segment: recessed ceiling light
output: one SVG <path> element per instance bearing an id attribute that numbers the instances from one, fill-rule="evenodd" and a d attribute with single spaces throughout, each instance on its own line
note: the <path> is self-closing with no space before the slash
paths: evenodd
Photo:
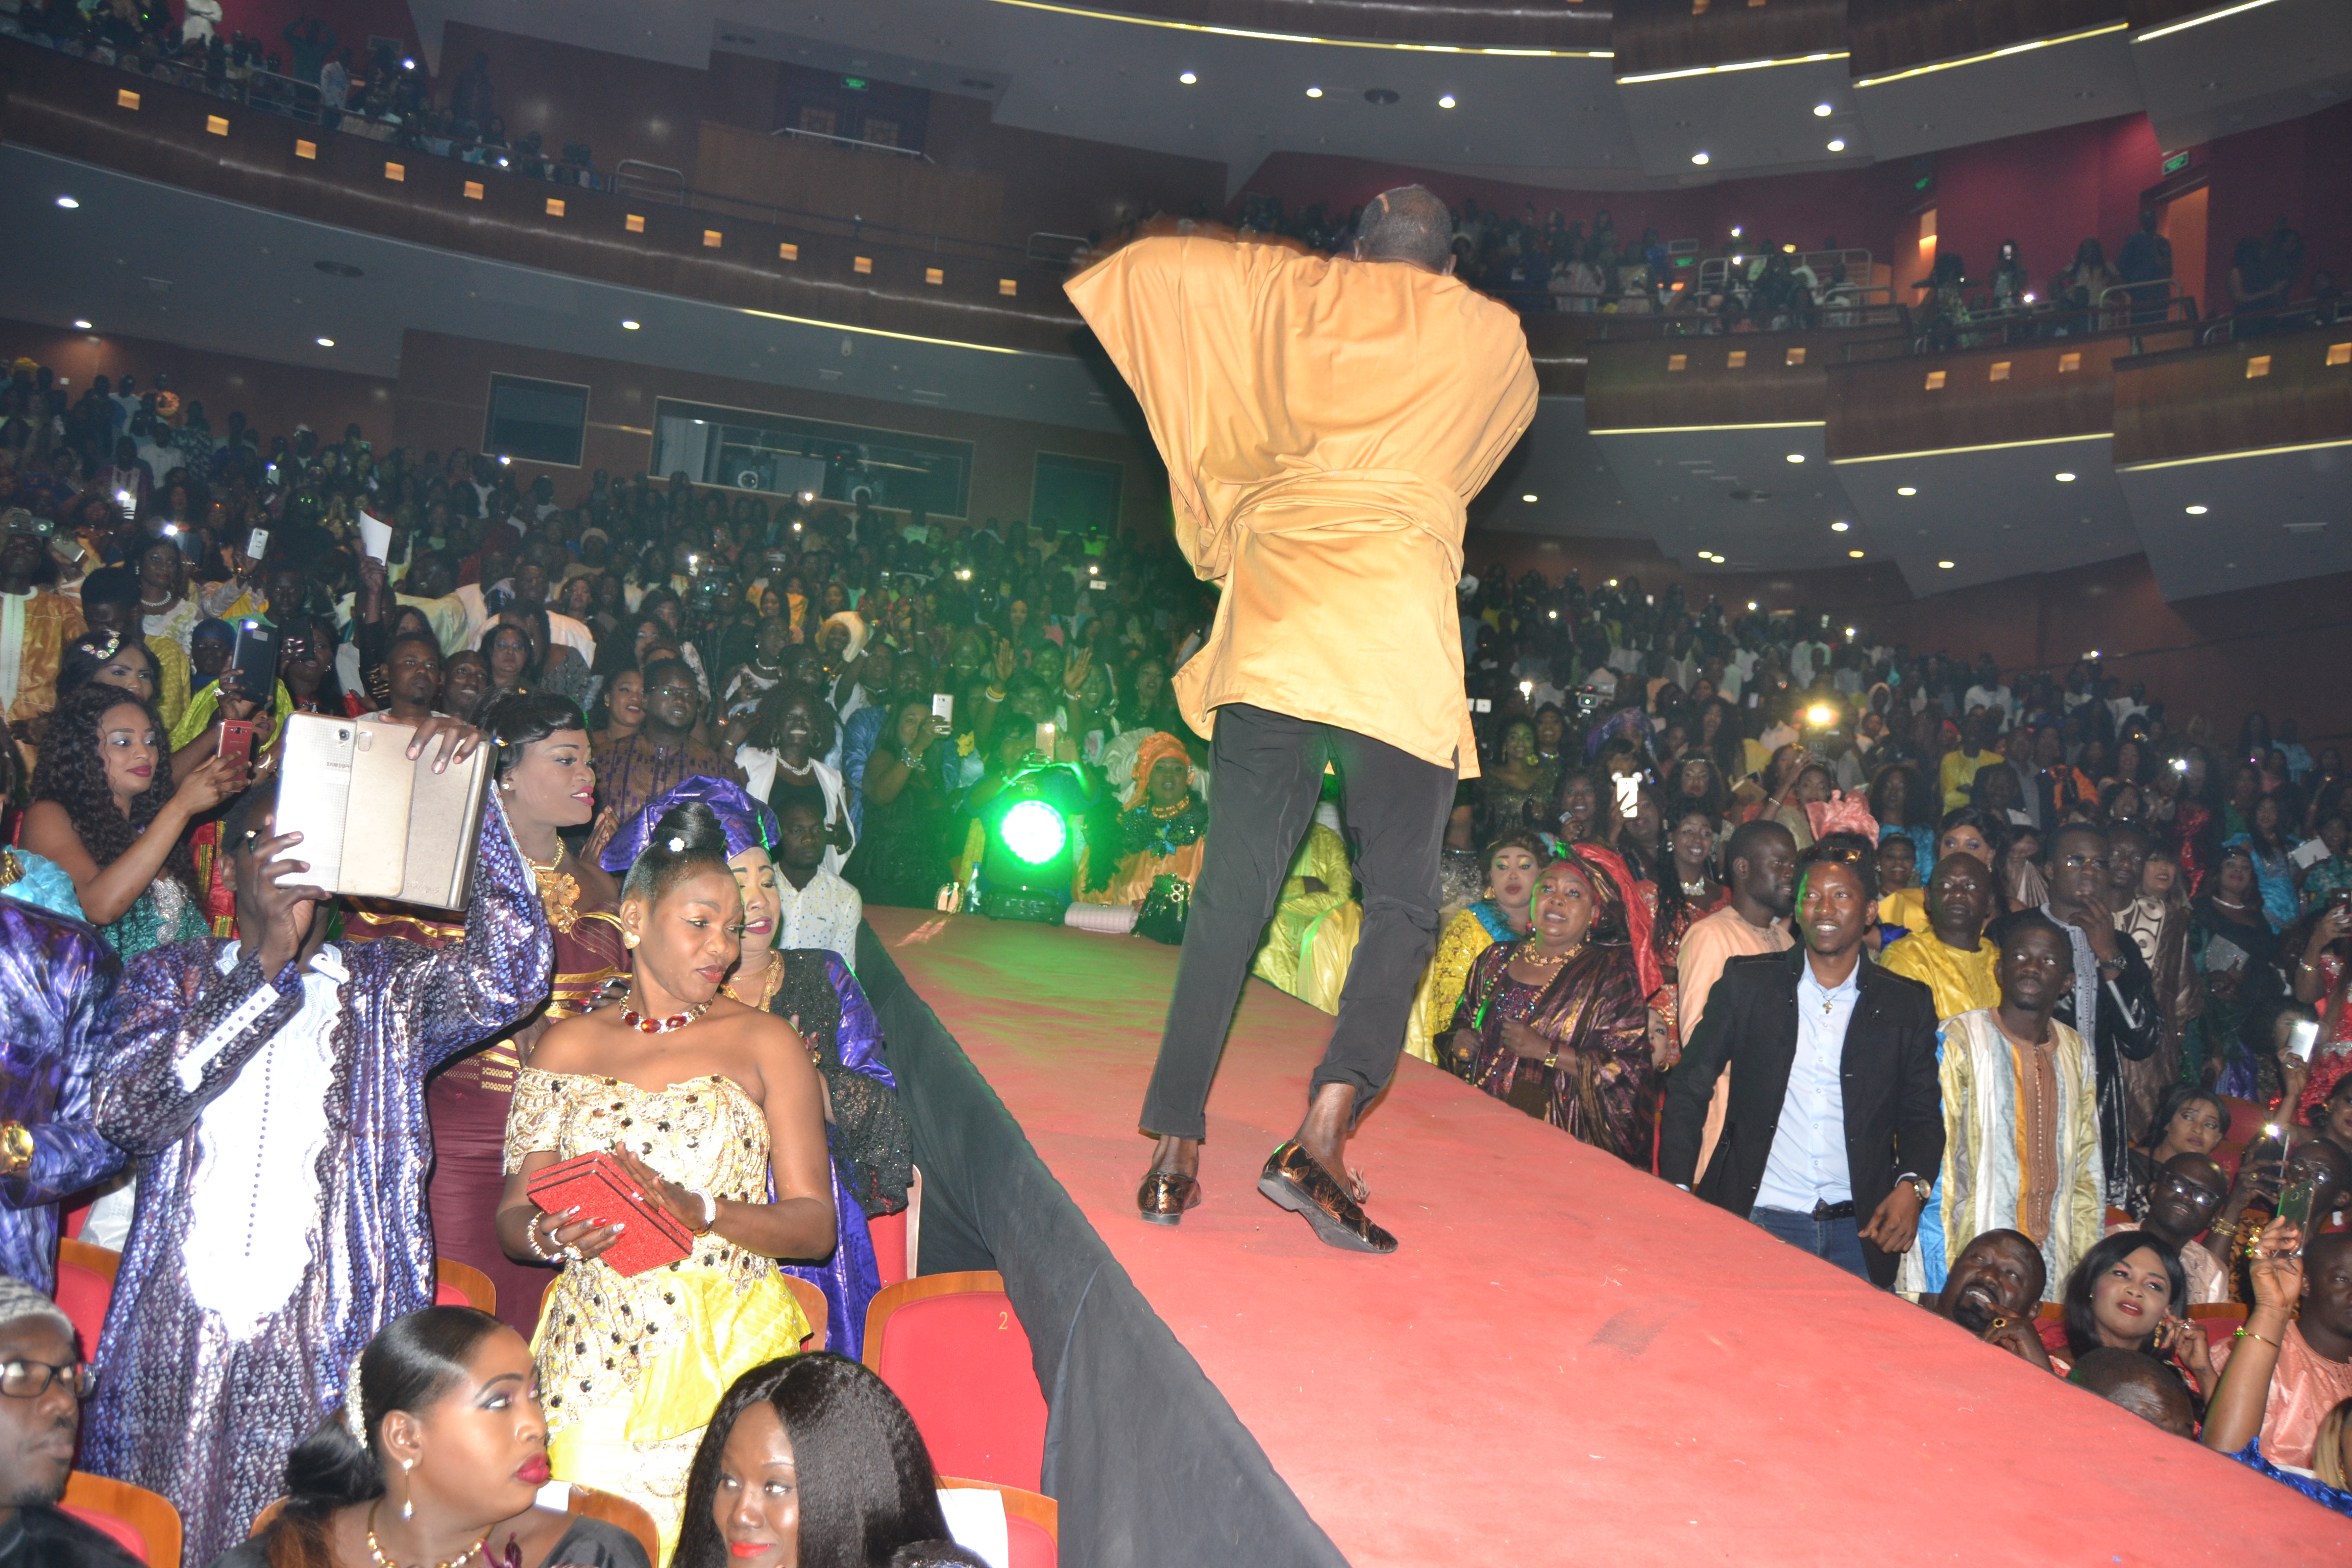
<path id="1" fill-rule="evenodd" d="M 80 204 L 78 199 L 69 195 L 59 195 L 56 199 L 56 204 L 58 207 L 69 210 L 78 209 Z"/>
<path id="2" fill-rule="evenodd" d="M 1180 74 L 1179 81 L 1184 85 L 1193 85 L 1197 83 L 1198 78 L 1196 73 L 1189 69 Z"/>
<path id="3" fill-rule="evenodd" d="M 638 321 L 624 319 L 620 323 L 622 329 L 629 331 L 635 331 L 640 330 L 641 324 Z"/>
<path id="4" fill-rule="evenodd" d="M 2057 482 L 2074 482 L 2078 477 L 2074 472 L 2057 472 L 2053 477 Z"/>
<path id="5" fill-rule="evenodd" d="M 1451 94 L 1441 95 L 1438 102 L 1440 108 L 1449 110 L 1455 108 L 1457 101 L 1454 96 Z"/>
<path id="6" fill-rule="evenodd" d="M 1826 118 L 1833 113 L 1833 106 L 1826 101 L 1814 106 L 1812 112 L 1816 117 Z"/>
<path id="7" fill-rule="evenodd" d="M 1917 493 L 1915 487 L 1899 487 L 1896 492 L 1899 497 L 1913 497 Z"/>
<path id="8" fill-rule="evenodd" d="M 1790 453 L 1786 456 L 1786 461 L 1791 464 L 1801 464 L 1806 460 L 1802 453 Z"/>
<path id="9" fill-rule="evenodd" d="M 1843 521 L 1836 521 L 1830 525 L 1832 531 L 1842 532 L 1847 531 L 1850 528 L 1850 523 Z"/>
<path id="10" fill-rule="evenodd" d="M 1843 152 L 1846 147 L 1846 142 L 1842 138 L 1833 138 L 1825 144 L 1828 151 L 1834 153 Z"/>
<path id="11" fill-rule="evenodd" d="M 1710 162 L 1710 154 L 1705 151 L 1697 151 L 1691 155 L 1690 161 L 1694 165 L 1704 166 Z"/>
<path id="12" fill-rule="evenodd" d="M 335 341 L 331 338 L 322 336 L 315 339 L 316 344 L 322 348 L 331 348 L 335 346 Z"/>
<path id="13" fill-rule="evenodd" d="M 1306 95 L 1312 99 L 1318 99 L 1323 96 L 1323 89 L 1318 86 L 1310 86 L 1306 91 Z"/>
<path id="14" fill-rule="evenodd" d="M 75 329 L 81 331 L 92 331 L 93 324 L 89 320 L 76 319 L 72 324 Z"/>
<path id="15" fill-rule="evenodd" d="M 1955 562 L 1948 560 L 1940 560 L 1937 563 L 1938 569 L 1951 569 L 1955 568 Z"/>
<path id="16" fill-rule="evenodd" d="M 1523 493 L 1521 499 L 1524 503 L 1536 503 L 1539 498 L 1534 493 Z"/>
<path id="17" fill-rule="evenodd" d="M 2186 507 L 2185 510 L 2188 515 L 2196 516 L 2207 515 L 2208 508 L 2201 504 L 2193 504 Z"/>
<path id="18" fill-rule="evenodd" d="M 1858 559 L 1862 559 L 1864 555 L 1864 552 L 1859 549 L 1855 549 L 1849 552 L 1850 558 Z"/>

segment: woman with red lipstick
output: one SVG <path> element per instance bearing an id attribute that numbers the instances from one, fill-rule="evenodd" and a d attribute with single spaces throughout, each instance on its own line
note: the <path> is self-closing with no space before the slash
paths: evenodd
<path id="1" fill-rule="evenodd" d="M 497 1319 L 466 1307 L 436 1306 L 394 1321 L 361 1354 L 353 1382 L 360 1397 L 338 1409 L 288 1458 L 285 1505 L 265 1531 L 213 1562 L 212 1568 L 381 1568 L 389 1564 L 434 1563 L 460 1568 L 650 1568 L 644 1548 L 624 1530 L 604 1521 L 538 1505 L 537 1496 L 551 1479 L 537 1373 L 527 1343 Z"/>
<path id="2" fill-rule="evenodd" d="M 738 1378 L 713 1413 L 686 1487 L 685 1521 L 670 1568 L 815 1568 L 887 1563 L 902 1546 L 947 1539 L 931 1459 L 909 1414 L 877 1375 L 845 1356 L 824 1352 L 766 1363 Z"/>
<path id="3" fill-rule="evenodd" d="M 495 748 L 494 784 L 519 848 L 533 875 L 553 939 L 554 964 L 549 997 L 541 1008 L 511 1032 L 444 1068 L 429 1082 L 426 1100 L 436 1158 L 428 1186 L 436 1255 L 480 1268 L 496 1287 L 498 1317 L 526 1337 L 537 1329 L 541 1296 L 554 1276 L 543 1264 L 511 1259 L 499 1242 L 495 1217 L 504 1188 L 504 1133 L 515 1079 L 548 1026 L 576 1015 L 627 962 L 618 926 L 618 885 L 590 857 L 575 855 L 558 833 L 592 820 L 594 782 L 585 721 L 570 700 L 547 694 L 509 696 L 484 708 L 481 728 Z M 405 906 L 370 904 L 347 911 L 346 931 L 354 936 L 399 935 L 436 947 L 461 938 L 463 924 L 425 921 Z"/>
<path id="4" fill-rule="evenodd" d="M 194 768 L 174 788 L 160 716 L 151 703 L 111 685 L 95 682 L 65 695 L 52 712 L 33 778 L 34 803 L 24 816 L 24 847 L 59 865 L 73 879 L 86 916 L 124 958 L 205 932 L 202 913 L 188 891 L 196 880 L 184 839 L 194 821 L 218 805 L 241 781 L 240 766 L 215 757 Z"/>
<path id="5" fill-rule="evenodd" d="M 2068 1356 L 2063 1362 L 2053 1358 L 2053 1369 L 2063 1375 L 2074 1360 L 2100 1346 L 2131 1351 L 2176 1364 L 2209 1397 L 2217 1382 L 2204 1331 L 2188 1321 L 2189 1292 L 2186 1275 L 2177 1255 L 2136 1229 L 2107 1236 L 2092 1247 L 2069 1274 L 2062 1295 Z"/>
<path id="6" fill-rule="evenodd" d="M 652 826 L 623 886 L 619 920 L 635 964 L 625 1005 L 589 1013 L 549 1029 L 517 1080 L 507 1131 L 507 1188 L 497 1220 L 509 1256 L 566 1264 L 546 1298 L 537 1344 L 548 1400 L 551 1458 L 565 1478 L 622 1494 L 651 1512 L 667 1547 L 676 1540 L 688 1465 L 727 1382 L 810 1332 L 776 1259 L 825 1258 L 835 1249 L 836 1224 L 819 1075 L 790 1023 L 719 993 L 740 955 L 744 902 L 729 863 L 728 834 L 708 804 L 672 806 Z M 696 1239 L 677 1265 L 623 1276 L 602 1259 L 629 1222 L 623 1213 L 541 1212 L 528 1195 L 531 1176 L 562 1159 L 609 1150 L 648 1198 Z"/>

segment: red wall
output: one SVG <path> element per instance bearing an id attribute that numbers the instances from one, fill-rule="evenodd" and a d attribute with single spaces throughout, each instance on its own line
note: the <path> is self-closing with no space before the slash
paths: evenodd
<path id="1" fill-rule="evenodd" d="M 1696 604 L 1711 595 L 1737 610 L 1751 599 L 1767 610 L 1805 607 L 1832 615 L 1834 631 L 1852 624 L 1864 637 L 1968 658 L 1988 651 L 2005 668 L 2058 668 L 2096 649 L 2105 671 L 2164 701 L 2176 730 L 2200 712 L 2218 733 L 2232 736 L 2247 710 L 2298 718 L 2307 742 L 2352 739 L 2352 688 L 2317 674 L 2352 664 L 2352 574 L 2166 604 L 2143 554 L 1915 599 L 1891 566 L 1775 574 L 1687 574 L 1645 542 L 1561 539 L 1475 529 L 1465 539 L 1465 569 L 1484 578 L 1498 563 L 1514 574 L 1536 568 L 1556 585 L 1575 567 L 1588 588 L 1630 574 L 1652 593 L 1678 582 Z"/>
<path id="2" fill-rule="evenodd" d="M 388 379 L 203 352 L 138 338 L 82 333 L 0 318 L 0 359 L 28 358 L 70 382 L 68 390 L 77 399 L 96 375 L 132 374 L 140 390 L 152 390 L 156 372 L 167 372 L 179 396 L 204 404 L 207 422 L 217 437 L 226 431 L 229 413 L 240 410 L 265 438 L 290 434 L 296 423 L 306 423 L 326 441 L 339 439 L 346 425 L 355 422 L 380 449 L 392 441 L 395 384 Z"/>
<path id="3" fill-rule="evenodd" d="M 2301 231 L 2306 249 L 2305 285 L 2313 268 L 2330 268 L 2341 284 L 2352 274 L 2352 162 L 2345 154 L 2352 145 L 2352 101 L 2317 112 L 2235 135 L 2192 150 L 2192 163 L 2209 168 L 2209 232 L 2206 314 L 2227 311 L 2227 272 L 2236 242 L 2247 237 L 2266 237 L 2282 216 Z"/>
<path id="4" fill-rule="evenodd" d="M 399 39 L 413 58 L 424 60 L 413 18 L 406 0 L 333 0 L 322 5 L 302 0 L 221 0 L 223 18 L 216 27 L 224 33 L 242 32 L 262 38 L 268 50 L 288 54 L 280 34 L 289 25 L 315 16 L 338 35 L 339 46 L 351 47 L 355 60 L 364 60 L 370 36 Z M 181 5 L 170 6 L 175 17 L 184 14 Z"/>

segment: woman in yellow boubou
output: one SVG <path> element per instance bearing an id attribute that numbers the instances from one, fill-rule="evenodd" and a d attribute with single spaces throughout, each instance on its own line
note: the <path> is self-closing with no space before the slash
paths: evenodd
<path id="1" fill-rule="evenodd" d="M 498 1215 L 499 1241 L 510 1257 L 565 1265 L 546 1299 L 533 1348 L 545 1396 L 551 1464 L 565 1479 L 624 1495 L 654 1515 L 666 1561 L 677 1540 L 688 1474 L 704 1426 L 732 1379 L 811 1332 L 775 1260 L 829 1256 L 837 1231 L 820 1077 L 790 1023 L 719 994 L 740 956 L 743 910 L 724 825 L 708 804 L 674 805 L 653 826 L 623 886 L 620 921 L 635 965 L 626 1004 L 569 1019 L 546 1032 L 516 1083 L 507 1130 L 507 1184 Z M 621 1236 L 625 1215 L 541 1211 L 527 1194 L 530 1178 L 557 1161 L 612 1150 L 634 1184 L 694 1237 L 687 1258 L 624 1277 L 601 1258 Z"/>
<path id="2" fill-rule="evenodd" d="M 1152 733 L 1138 748 L 1131 787 L 1112 843 L 1105 847 L 1118 856 L 1107 885 L 1097 888 L 1086 864 L 1079 868 L 1077 900 L 1088 903 L 1140 905 L 1159 876 L 1173 876 L 1189 886 L 1197 879 L 1204 852 L 1208 816 L 1206 804 L 1192 788 L 1190 755 L 1180 739 L 1164 731 Z"/>

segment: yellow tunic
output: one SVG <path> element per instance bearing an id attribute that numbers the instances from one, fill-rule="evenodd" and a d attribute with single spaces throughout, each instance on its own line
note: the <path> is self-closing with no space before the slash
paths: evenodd
<path id="1" fill-rule="evenodd" d="M 1307 255 L 1287 245 L 1167 234 L 1133 241 L 1066 284 L 1067 293 L 1139 397 L 1170 474 L 1177 541 L 1198 574 L 1223 590 L 1209 640 L 1172 681 L 1187 721 L 1206 736 L 1218 706 L 1240 702 L 1373 736 L 1428 762 L 1475 775 L 1454 585 L 1461 579 L 1465 509 L 1533 418 L 1538 389 L 1517 315 L 1456 279 L 1395 262 L 1360 262 Z"/>
<path id="2" fill-rule="evenodd" d="M 1353 875 L 1343 836 L 1321 823 L 1313 823 L 1298 848 L 1260 949 L 1253 960 L 1252 973 L 1290 994 L 1334 1014 L 1361 915 L 1334 922 L 1326 920 L 1352 903 Z M 1303 884 L 1309 878 L 1321 881 L 1324 891 L 1308 892 Z M 1336 963 L 1337 983 L 1329 974 Z"/>
<path id="3" fill-rule="evenodd" d="M 623 1495 L 649 1510 L 660 1531 L 663 1562 L 676 1546 L 688 1468 L 716 1403 L 734 1378 L 765 1361 L 794 1352 L 811 1330 L 773 1260 L 707 1234 L 683 1262 L 624 1278 L 597 1258 L 566 1268 L 546 1296 L 533 1348 L 544 1394 L 551 1464 L 560 1478 Z M 719 1075 L 648 1091 L 613 1079 L 524 1069 L 517 1076 L 508 1123 L 505 1169 L 512 1174 L 530 1152 L 551 1151 L 561 1159 L 609 1149 L 623 1141 L 667 1179 L 727 1200 L 763 1202 L 769 1184 L 769 1138 L 761 1111 L 732 1080 Z"/>
<path id="4" fill-rule="evenodd" d="M 1884 949 L 1878 962 L 1889 971 L 1929 985 L 1938 1020 L 1948 1020 L 1962 1014 L 1999 1005 L 2001 997 L 1995 972 L 2000 952 L 1991 942 L 1980 941 L 1976 951 L 1967 952 L 1948 946 L 1930 930 L 1902 938 Z"/>
<path id="5" fill-rule="evenodd" d="M 1436 1064 L 1435 1036 L 1450 1028 L 1471 968 L 1478 955 L 1496 940 L 1475 910 L 1465 910 L 1454 915 L 1441 932 L 1434 953 L 1418 986 L 1408 1019 L 1405 1052 L 1425 1061 Z"/>
<path id="6" fill-rule="evenodd" d="M 10 723 L 36 720 L 51 711 L 57 701 L 56 685 L 65 647 L 86 629 L 78 602 L 45 589 L 26 594 L 5 595 L 11 603 L 0 608 L 0 627 L 21 618 L 21 637 L 15 650 L 14 688 L 1 694 L 7 699 L 2 718 Z M 0 647 L 0 669 L 6 669 L 9 650 Z"/>

